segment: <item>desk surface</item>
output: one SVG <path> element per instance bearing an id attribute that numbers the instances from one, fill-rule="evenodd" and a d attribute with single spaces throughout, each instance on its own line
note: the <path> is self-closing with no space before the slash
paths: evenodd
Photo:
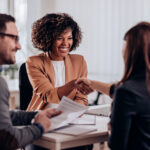
<path id="1" fill-rule="evenodd" d="M 56 133 L 45 133 L 42 137 L 42 138 L 34 142 L 35 145 L 39 145 L 39 146 L 53 150 L 59 150 L 61 149 L 73 147 L 85 145 L 97 143 L 104 141 L 106 141 L 108 137 L 107 126 L 107 122 L 108 124 L 109 119 L 108 117 L 104 117 L 96 116 L 96 125 L 81 125 L 84 126 L 95 126 L 97 129 L 97 131 L 91 132 L 85 135 L 75 136 L 62 134 Z"/>

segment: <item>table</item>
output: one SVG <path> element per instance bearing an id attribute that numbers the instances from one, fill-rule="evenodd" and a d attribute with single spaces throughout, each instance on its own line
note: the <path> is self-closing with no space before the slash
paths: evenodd
<path id="1" fill-rule="evenodd" d="M 74 136 L 62 134 L 54 133 L 45 133 L 40 139 L 36 140 L 33 144 L 46 148 L 52 150 L 57 150 L 74 147 L 86 145 L 97 143 L 105 141 L 107 141 L 108 137 L 107 126 L 108 121 L 109 123 L 109 118 L 107 117 L 96 116 L 96 125 L 94 125 L 97 129 L 97 131 L 92 132 L 82 136 Z M 86 126 L 90 126 L 92 125 L 83 125 Z M 91 126 L 93 127 L 93 125 Z"/>

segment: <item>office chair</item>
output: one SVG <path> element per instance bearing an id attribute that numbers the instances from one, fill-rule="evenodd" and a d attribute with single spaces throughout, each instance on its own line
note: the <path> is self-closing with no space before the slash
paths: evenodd
<path id="1" fill-rule="evenodd" d="M 101 92 L 97 92 L 97 94 L 96 98 L 91 105 L 90 103 L 89 106 L 98 105 L 99 97 L 103 94 Z"/>
<path id="2" fill-rule="evenodd" d="M 20 100 L 20 109 L 22 110 L 26 110 L 30 101 L 32 97 L 33 89 L 28 78 L 27 71 L 26 72 L 26 67 L 25 63 L 23 63 L 20 68 L 19 73 L 19 84 Z"/>

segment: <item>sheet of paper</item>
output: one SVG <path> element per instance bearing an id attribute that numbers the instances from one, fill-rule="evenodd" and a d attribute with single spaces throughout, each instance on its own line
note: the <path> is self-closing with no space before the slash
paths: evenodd
<path id="1" fill-rule="evenodd" d="M 59 110 L 63 112 L 59 115 L 52 118 L 51 119 L 51 126 L 49 130 L 50 131 L 52 131 L 53 130 L 67 125 L 77 118 L 85 112 L 88 108 L 89 107 L 80 104 L 64 96 L 62 97 L 64 98 L 62 98 L 60 103 L 56 109 L 57 110 Z"/>
<path id="2" fill-rule="evenodd" d="M 90 132 L 92 132 L 98 130 L 94 127 L 84 127 L 86 126 L 82 127 L 84 126 L 71 125 L 57 130 L 54 131 L 57 133 L 65 134 L 77 136 L 82 135 L 84 135 Z"/>
<path id="3" fill-rule="evenodd" d="M 103 105 L 89 106 L 88 110 L 84 113 L 86 114 L 93 115 L 102 116 L 109 117 L 109 116 L 111 112 L 111 110 L 110 106 L 111 108 L 110 104 L 105 104 Z"/>
<path id="4" fill-rule="evenodd" d="M 83 125 L 95 125 L 96 123 L 96 116 L 95 115 L 91 115 L 86 114 L 82 115 L 81 117 L 79 117 L 69 124 Z"/>

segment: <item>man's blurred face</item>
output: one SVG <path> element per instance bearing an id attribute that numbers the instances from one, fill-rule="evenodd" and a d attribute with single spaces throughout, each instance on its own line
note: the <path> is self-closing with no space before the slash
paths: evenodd
<path id="1" fill-rule="evenodd" d="M 0 64 L 14 64 L 16 62 L 15 55 L 17 51 L 17 50 L 21 49 L 21 48 L 18 37 L 18 31 L 16 26 L 14 22 L 7 22 L 6 25 L 6 30 L 2 32 L 1 30 L 0 35 Z"/>

